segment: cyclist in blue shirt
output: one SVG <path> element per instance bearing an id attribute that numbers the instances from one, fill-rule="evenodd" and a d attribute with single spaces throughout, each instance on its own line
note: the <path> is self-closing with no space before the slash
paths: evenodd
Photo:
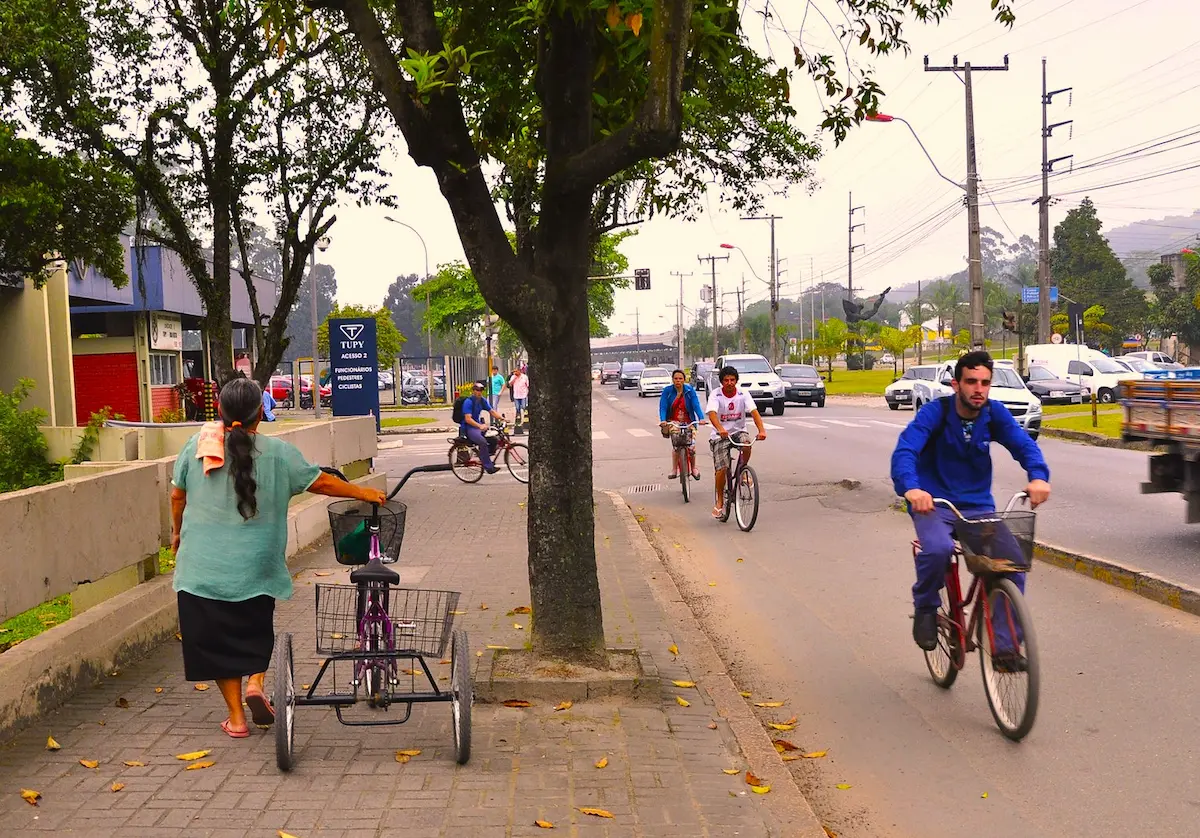
<path id="1" fill-rule="evenodd" d="M 678 466 L 675 451 L 682 443 L 678 437 L 684 436 L 684 432 L 673 427 L 670 422 L 686 425 L 693 421 L 703 423 L 705 418 L 698 396 L 693 387 L 686 383 L 686 377 L 682 370 L 676 369 L 672 375 L 672 387 L 664 388 L 661 394 L 659 408 L 660 424 L 664 437 L 672 438 L 672 462 L 670 479 L 676 479 Z M 699 479 L 700 474 L 697 467 L 693 466 L 692 478 Z M 689 445 L 694 451 L 695 445 L 694 436 L 689 436 Z"/>
<path id="2" fill-rule="evenodd" d="M 460 432 L 477 447 L 484 470 L 491 475 L 499 471 L 492 462 L 490 449 L 484 433 L 488 428 L 488 424 L 482 421 L 482 416 L 485 411 L 498 420 L 503 421 L 503 415 L 493 409 L 483 394 L 484 384 L 478 381 L 473 384 L 472 395 L 465 400 L 462 405 L 463 421 L 460 425 Z"/>
<path id="3" fill-rule="evenodd" d="M 967 519 L 994 512 L 990 442 L 1002 444 L 1024 468 L 1030 481 L 1025 490 L 1034 509 L 1050 496 L 1049 469 L 1038 446 L 1002 403 L 989 401 L 993 364 L 990 354 L 976 350 L 963 355 L 956 364 L 952 385 L 955 395 L 925 405 L 901 434 L 891 459 L 891 475 L 895 491 L 906 499 L 921 548 L 916 558 L 916 582 L 912 589 L 915 611 L 912 638 L 926 652 L 937 648 L 937 610 L 941 603 L 940 593 L 953 549 L 953 526 L 957 518 L 951 510 L 933 503 L 934 496 L 951 501 Z M 1015 649 L 1006 659 L 995 658 L 995 666 L 1021 671 L 1024 661 Z M 1012 647 L 1005 627 L 995 622 L 997 648 Z M 1024 592 L 1025 574 L 1011 574 L 1015 583 Z"/>

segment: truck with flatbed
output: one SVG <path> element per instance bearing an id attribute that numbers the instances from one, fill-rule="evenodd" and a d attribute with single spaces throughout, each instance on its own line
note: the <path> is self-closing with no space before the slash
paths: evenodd
<path id="1" fill-rule="evenodd" d="M 1119 387 L 1123 413 L 1121 431 L 1123 440 L 1129 442 L 1149 442 L 1154 448 L 1149 461 L 1149 480 L 1141 484 L 1142 494 L 1181 493 L 1186 501 L 1186 523 L 1200 523 L 1200 368 L 1149 370 L 1139 379 L 1121 381 Z"/>

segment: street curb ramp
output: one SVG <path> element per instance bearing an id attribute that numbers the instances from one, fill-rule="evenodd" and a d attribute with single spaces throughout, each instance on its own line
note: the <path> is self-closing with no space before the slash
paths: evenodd
<path id="1" fill-rule="evenodd" d="M 635 551 L 646 567 L 646 578 L 655 597 L 675 627 L 677 645 L 686 649 L 688 659 L 696 664 L 695 680 L 711 699 L 721 719 L 714 721 L 727 723 L 726 734 L 732 734 L 750 769 L 772 789 L 763 802 L 782 826 L 781 834 L 790 838 L 827 838 L 826 832 L 763 728 L 761 723 L 749 708 L 708 637 L 702 629 L 626 500 L 617 491 L 601 490 L 609 497 L 626 528 Z"/>

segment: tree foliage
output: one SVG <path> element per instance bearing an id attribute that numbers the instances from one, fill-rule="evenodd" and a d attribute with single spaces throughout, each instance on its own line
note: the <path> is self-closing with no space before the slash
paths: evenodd
<path id="1" fill-rule="evenodd" d="M 28 397 L 35 384 L 30 378 L 20 378 L 11 393 L 0 392 L 0 493 L 19 490 L 49 483 L 61 477 L 61 469 L 48 462 L 48 444 L 39 427 L 47 419 L 44 411 L 34 408 L 25 410 L 20 406 Z"/>
<path id="2" fill-rule="evenodd" d="M 813 353 L 819 358 L 824 358 L 826 362 L 828 381 L 833 382 L 833 361 L 845 350 L 847 342 L 850 337 L 850 331 L 846 324 L 838 318 L 830 318 L 817 325 L 812 343 Z"/>
<path id="3" fill-rule="evenodd" d="M 897 363 L 903 364 L 906 351 L 919 339 L 919 328 L 903 330 L 890 326 L 883 326 L 876 339 L 884 351 L 893 354 L 893 373 L 897 371 Z"/>
<path id="4" fill-rule="evenodd" d="M 318 328 L 318 346 L 322 353 L 328 358 L 329 346 L 329 323 L 331 319 L 348 318 L 374 318 L 377 323 L 377 362 L 380 369 L 390 369 L 400 355 L 406 339 L 395 326 L 389 310 L 382 306 L 378 308 L 351 304 L 341 305 L 335 303 L 328 315 Z"/>
<path id="5" fill-rule="evenodd" d="M 1186 250 L 1182 253 L 1184 264 L 1184 281 L 1181 288 L 1176 287 L 1174 270 L 1168 265 L 1160 263 L 1150 266 L 1147 271 L 1155 297 L 1151 312 L 1153 325 L 1161 334 L 1169 335 L 1173 334 L 1190 347 L 1200 346 L 1200 257 L 1194 251 Z"/>

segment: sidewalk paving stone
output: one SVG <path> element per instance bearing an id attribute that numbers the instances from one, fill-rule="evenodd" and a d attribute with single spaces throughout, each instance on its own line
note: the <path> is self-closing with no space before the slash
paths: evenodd
<path id="1" fill-rule="evenodd" d="M 652 656 L 663 676 L 662 702 L 656 706 L 612 698 L 580 702 L 558 713 L 548 701 L 527 709 L 475 704 L 472 757 L 465 767 L 454 764 L 449 705 L 416 706 L 408 723 L 393 727 L 343 727 L 328 708 L 296 708 L 296 770 L 284 775 L 275 765 L 273 734 L 256 732 L 249 740 L 231 741 L 217 727 L 226 715 L 216 687 L 202 692 L 183 680 L 180 653 L 173 642 L 81 695 L 0 749 L 0 835 L 173 836 L 276 836 L 280 830 L 300 838 L 403 835 L 408 838 L 564 835 L 580 836 L 772 836 L 785 834 L 761 796 L 750 794 L 742 776 L 726 776 L 721 769 L 746 767 L 725 725 L 710 730 L 715 704 L 702 688 L 675 688 L 671 680 L 691 680 L 687 655 L 671 656 L 672 629 L 646 578 L 655 570 L 632 548 L 631 534 L 607 494 L 596 494 L 596 543 L 608 645 L 637 648 Z M 398 496 L 410 506 L 399 569 L 404 586 L 463 591 L 455 626 L 468 630 L 473 653 L 493 643 L 520 649 L 528 640 L 529 615 L 509 615 L 514 606 L 529 605 L 523 485 L 497 480 L 474 486 L 421 484 L 419 475 Z M 319 664 L 314 645 L 314 584 L 349 581 L 324 542 L 301 556 L 294 565 L 296 595 L 276 608 L 276 629 L 294 634 L 298 684 L 308 684 Z M 210 750 L 211 767 L 188 771 L 177 753 Z M 22 787 L 42 792 L 38 807 L 30 806 L 19 795 Z M 403 765 L 394 760 L 397 749 L 420 749 L 420 755 Z M 430 659 L 435 676 L 448 682 L 449 667 Z M 606 809 L 612 820 L 584 815 L 579 807 Z M 46 751 L 46 735 L 54 735 L 63 750 Z M 554 823 L 553 832 L 533 825 L 539 819 Z M 85 768 L 80 759 L 98 760 L 98 769 Z M 360 719 L 379 711 L 352 709 Z M 679 706 L 675 695 L 683 695 L 692 706 Z"/>

